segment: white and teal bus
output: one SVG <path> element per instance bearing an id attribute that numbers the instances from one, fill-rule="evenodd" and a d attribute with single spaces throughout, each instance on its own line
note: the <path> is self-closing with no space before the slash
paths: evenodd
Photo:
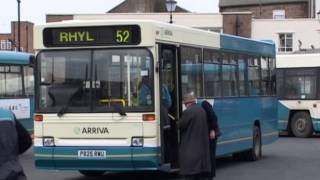
<path id="1" fill-rule="evenodd" d="M 179 133 L 176 125 L 183 111 L 182 95 L 192 90 L 199 101 L 205 99 L 211 102 L 218 117 L 222 132 L 217 151 L 218 156 L 234 154 L 253 160 L 261 158 L 261 145 L 271 143 L 277 139 L 277 102 L 275 80 L 275 46 L 272 42 L 258 41 L 152 21 L 132 20 L 119 20 L 115 21 L 71 21 L 35 26 L 36 72 L 36 103 L 34 151 L 36 167 L 45 169 L 76 170 L 87 176 L 120 171 L 157 170 L 170 171 L 179 169 L 178 156 Z"/>
<path id="2" fill-rule="evenodd" d="M 320 98 L 319 84 L 320 80 L 319 76 L 320 70 L 320 53 L 306 53 L 302 52 L 300 53 L 277 55 L 277 81 L 279 101 L 279 130 L 291 133 L 297 137 L 308 137 L 315 133 L 320 132 L 320 110 L 319 112 L 320 103 L 319 96 Z"/>

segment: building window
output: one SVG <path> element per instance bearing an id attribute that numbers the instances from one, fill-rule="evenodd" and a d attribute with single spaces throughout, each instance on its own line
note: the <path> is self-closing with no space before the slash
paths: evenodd
<path id="1" fill-rule="evenodd" d="M 6 40 L 1 40 L 0 42 L 0 46 L 1 50 L 6 50 L 6 46 L 7 46 L 6 44 Z"/>
<path id="2" fill-rule="evenodd" d="M 273 10 L 273 19 L 285 19 L 285 10 Z"/>
<path id="3" fill-rule="evenodd" d="M 12 49 L 12 43 L 8 40 L 7 39 L 6 46 L 7 44 L 7 49 L 10 50 Z"/>
<path id="4" fill-rule="evenodd" d="M 293 50 L 293 33 L 280 33 L 279 36 L 279 46 L 278 51 L 281 52 L 292 52 Z"/>

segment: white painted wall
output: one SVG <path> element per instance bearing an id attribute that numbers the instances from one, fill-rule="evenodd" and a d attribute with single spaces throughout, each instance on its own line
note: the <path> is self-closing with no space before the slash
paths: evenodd
<path id="1" fill-rule="evenodd" d="M 195 28 L 208 29 L 214 29 L 220 31 L 222 28 L 222 15 L 217 13 L 174 13 L 173 16 L 173 22 L 176 24 L 182 25 Z M 75 14 L 74 17 L 75 20 L 89 20 L 96 19 L 94 20 L 109 19 L 144 19 L 155 20 L 165 22 L 169 22 L 170 14 L 168 13 L 111 13 L 107 14 Z"/>
<path id="2" fill-rule="evenodd" d="M 312 44 L 316 48 L 320 48 L 320 21 L 316 19 L 285 19 L 281 20 L 265 19 L 253 19 L 252 26 L 252 38 L 257 39 L 266 39 L 273 40 L 276 44 L 278 49 L 279 41 L 278 33 L 291 32 L 293 33 L 293 51 L 297 51 L 299 49 L 299 45 L 298 40 L 302 41 L 302 47 L 300 48 L 310 49 Z"/>

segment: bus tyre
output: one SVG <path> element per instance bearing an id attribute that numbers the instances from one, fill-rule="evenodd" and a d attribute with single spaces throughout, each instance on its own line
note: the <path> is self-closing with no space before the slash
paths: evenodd
<path id="1" fill-rule="evenodd" d="M 294 136 L 302 138 L 310 137 L 312 135 L 313 131 L 313 127 L 310 115 L 308 112 L 299 112 L 294 114 L 291 120 L 291 122 L 290 124 L 291 130 Z"/>
<path id="2" fill-rule="evenodd" d="M 247 153 L 246 159 L 250 161 L 254 161 L 259 160 L 262 156 L 262 148 L 261 133 L 260 128 L 258 126 L 254 126 L 253 131 L 253 136 L 252 147 Z"/>
<path id="3" fill-rule="evenodd" d="M 254 126 L 253 131 L 253 135 L 252 148 L 243 152 L 233 154 L 234 161 L 235 160 L 242 160 L 251 161 L 255 161 L 261 158 L 262 156 L 262 148 L 261 133 L 260 129 L 258 126 Z"/>
<path id="4" fill-rule="evenodd" d="M 78 171 L 83 175 L 89 177 L 96 177 L 101 176 L 106 172 L 104 171 L 93 171 L 83 170 Z"/>

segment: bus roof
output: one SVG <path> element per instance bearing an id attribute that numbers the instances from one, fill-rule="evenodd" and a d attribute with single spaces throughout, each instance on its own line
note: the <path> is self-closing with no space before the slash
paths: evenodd
<path id="1" fill-rule="evenodd" d="M 221 49 L 223 49 L 231 51 L 244 52 L 249 53 L 255 55 L 255 54 L 260 55 L 272 57 L 275 57 L 276 52 L 275 51 L 275 44 L 271 41 L 262 41 L 254 40 L 237 36 L 222 34 L 220 40 L 221 38 Z"/>
<path id="2" fill-rule="evenodd" d="M 10 64 L 19 65 L 27 65 L 31 63 L 33 56 L 32 54 L 23 52 L 7 51 L 0 51 L 0 64 L 5 64 L 12 65 Z"/>
<path id="3" fill-rule="evenodd" d="M 222 34 L 183 26 L 175 24 L 170 24 L 152 20 L 127 20 L 75 20 L 51 23 L 35 26 L 35 34 L 34 39 L 35 49 L 39 50 L 42 49 L 46 49 L 43 43 L 43 32 L 45 28 L 57 28 L 80 27 L 102 26 L 123 25 L 139 25 L 141 28 L 142 37 L 139 46 L 154 46 L 156 42 L 166 42 L 179 43 L 183 45 L 193 45 L 216 49 L 223 49 L 228 51 L 248 53 L 254 55 L 258 55 L 275 57 L 275 46 L 272 42 L 253 40 L 241 37 Z M 68 47 L 56 47 L 56 49 L 66 48 Z"/>

